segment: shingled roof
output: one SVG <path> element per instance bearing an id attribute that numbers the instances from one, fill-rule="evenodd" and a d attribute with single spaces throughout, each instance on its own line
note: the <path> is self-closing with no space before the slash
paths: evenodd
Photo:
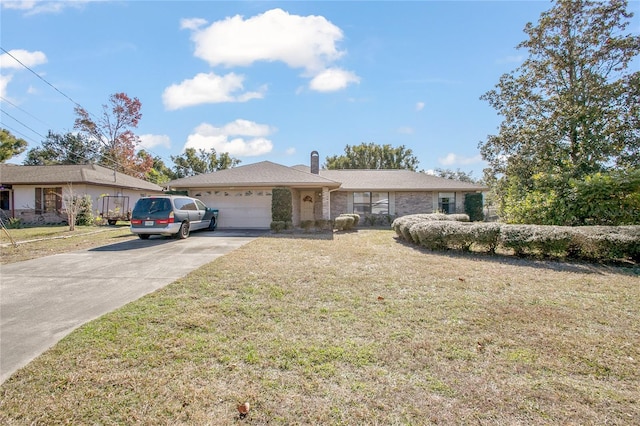
<path id="1" fill-rule="evenodd" d="M 480 191 L 489 189 L 482 185 L 434 176 L 426 173 L 415 172 L 408 170 L 384 169 L 375 170 L 365 169 L 340 169 L 336 170 L 319 170 L 320 176 L 329 179 L 341 182 L 340 190 L 353 191 L 369 191 L 373 190 L 382 191 Z M 301 165 L 293 167 L 298 170 L 310 170 L 308 166 Z"/>
<path id="2" fill-rule="evenodd" d="M 28 184 L 64 185 L 70 183 L 81 183 L 105 186 L 154 191 L 162 192 L 163 188 L 155 184 L 121 173 L 106 168 L 95 164 L 75 165 L 26 166 L 7 164 L 0 164 L 0 183 L 9 185 Z"/>
<path id="3" fill-rule="evenodd" d="M 340 183 L 331 179 L 294 168 L 266 161 L 240 166 L 214 172 L 187 177 L 171 181 L 167 184 L 171 189 L 191 188 L 248 186 L 263 187 L 283 186 L 304 187 L 316 187 L 323 186 L 335 188 L 340 187 Z"/>

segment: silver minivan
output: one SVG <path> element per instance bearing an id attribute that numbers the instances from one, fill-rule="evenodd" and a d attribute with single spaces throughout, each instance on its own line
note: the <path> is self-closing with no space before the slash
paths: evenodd
<path id="1" fill-rule="evenodd" d="M 218 210 L 209 208 L 200 200 L 186 196 L 174 195 L 160 195 L 140 198 L 136 203 L 131 214 L 130 226 L 131 232 L 138 235 L 142 239 L 148 239 L 150 235 L 170 235 L 182 239 L 188 238 L 190 231 L 204 229 L 215 230 L 217 226 L 217 218 Z"/>

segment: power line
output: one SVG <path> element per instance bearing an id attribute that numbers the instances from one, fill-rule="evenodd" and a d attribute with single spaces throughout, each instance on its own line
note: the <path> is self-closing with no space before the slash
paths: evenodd
<path id="1" fill-rule="evenodd" d="M 0 46 L 0 49 L 5 53 L 12 58 L 26 69 L 32 73 L 38 78 L 57 92 L 77 106 L 80 107 L 82 106 L 67 95 L 58 89 L 50 83 L 29 67 L 23 63 L 9 52 Z"/>
<path id="2" fill-rule="evenodd" d="M 0 95 L 0 100 L 1 100 L 6 103 L 21 111 L 45 125 L 51 127 L 50 124 L 47 123 L 35 116 L 19 106 L 15 104 L 9 100 L 1 96 Z"/>
<path id="3" fill-rule="evenodd" d="M 10 114 L 4 110 L 0 108 L 0 112 L 1 112 L 20 124 L 26 128 L 30 130 L 34 133 L 41 137 L 46 138 L 35 130 L 30 127 L 14 117 Z"/>
<path id="4" fill-rule="evenodd" d="M 18 63 L 33 74 L 39 79 L 71 102 L 77 107 L 87 111 L 88 114 L 97 119 L 96 116 L 77 102 L 57 88 L 29 67 L 23 63 L 8 51 L 0 46 L 0 50 L 1 50 L 16 61 Z M 108 158 L 104 159 L 110 161 L 116 166 L 119 166 L 121 169 L 136 172 L 136 171 L 129 168 L 126 168 L 122 165 Z M 158 157 L 164 161 L 168 160 L 148 149 L 143 150 L 153 157 Z M 30 130 L 42 137 L 46 138 L 19 121 L 4 111 L 3 112 Z M 44 124 L 49 125 L 26 111 L 16 106 L 12 103 L 7 101 L 10 104 L 35 118 Z M 2 99 L 6 101 L 3 97 Z"/>
<path id="5" fill-rule="evenodd" d="M 37 144 L 37 142 L 28 136 L 21 132 L 10 126 L 5 123 L 2 123 L 2 127 L 7 129 L 11 130 L 12 133 L 16 135 L 20 135 L 24 137 L 26 139 L 32 142 Z"/>

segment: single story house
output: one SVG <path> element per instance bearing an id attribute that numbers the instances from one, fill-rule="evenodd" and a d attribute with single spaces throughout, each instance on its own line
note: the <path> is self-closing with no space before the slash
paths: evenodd
<path id="1" fill-rule="evenodd" d="M 27 166 L 7 164 L 0 164 L 0 207 L 4 217 L 20 218 L 23 223 L 61 223 L 67 220 L 63 202 L 70 189 L 76 194 L 83 196 L 87 195 L 91 196 L 93 213 L 97 216 L 105 210 L 125 212 L 132 209 L 136 201 L 143 196 L 163 193 L 163 187 L 95 164 L 68 165 Z"/>
<path id="2" fill-rule="evenodd" d="M 392 218 L 409 214 L 438 212 L 453 213 L 464 213 L 464 194 L 486 191 L 486 187 L 479 185 L 406 170 L 319 170 L 319 157 L 317 151 L 312 151 L 310 166 L 301 165 L 290 167 L 266 161 L 175 180 L 167 184 L 170 190 L 185 191 L 189 195 L 200 199 L 211 207 L 219 209 L 218 223 L 221 228 L 269 228 L 271 221 L 271 192 L 274 187 L 286 187 L 292 191 L 293 223 L 298 226 L 302 221 L 326 219 L 331 220 L 344 213 L 357 213 L 363 216 L 380 215 Z"/>

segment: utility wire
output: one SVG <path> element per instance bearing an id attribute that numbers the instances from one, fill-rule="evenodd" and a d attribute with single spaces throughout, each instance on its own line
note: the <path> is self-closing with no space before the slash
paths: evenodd
<path id="1" fill-rule="evenodd" d="M 11 130 L 12 133 L 14 134 L 23 136 L 26 139 L 37 144 L 38 142 L 21 132 L 10 126 L 3 122 L 2 127 Z"/>
<path id="2" fill-rule="evenodd" d="M 32 73 L 38 78 L 55 90 L 57 92 L 77 106 L 80 107 L 82 106 L 67 95 L 58 89 L 50 83 L 29 67 L 23 63 L 9 52 L 0 46 L 0 49 L 5 53 L 12 58 L 26 69 Z"/>
<path id="3" fill-rule="evenodd" d="M 1 50 L 42 81 L 71 102 L 77 107 L 83 109 L 96 119 L 97 117 L 88 110 L 84 108 L 77 102 L 50 83 L 29 67 L 23 63 L 8 51 L 0 46 L 0 50 Z M 119 166 L 123 170 L 127 170 L 131 172 L 138 172 L 132 169 L 128 168 L 109 158 L 104 159 L 112 162 L 114 166 Z M 30 130 L 42 137 L 46 138 L 32 129 L 28 126 L 16 119 L 9 114 L 3 111 L 7 115 Z M 166 159 L 151 151 L 152 150 L 145 149 L 146 152 L 153 156 L 166 160 Z M 9 103 L 15 107 L 14 103 L 8 102 Z M 23 111 L 32 116 L 31 114 L 23 110 Z M 39 121 L 43 120 L 35 118 Z M 74 152 L 69 154 L 75 154 Z M 6 101 L 3 97 L 2 99 Z"/>
<path id="4" fill-rule="evenodd" d="M 14 117 L 6 111 L 0 108 L 0 112 L 6 115 L 26 128 L 30 130 L 37 135 L 43 138 L 46 138 L 38 132 L 22 122 Z"/>
<path id="5" fill-rule="evenodd" d="M 44 124 L 49 127 L 52 127 L 47 123 L 30 113 L 19 106 L 15 104 L 9 100 L 1 96 L 0 95 L 0 100 L 1 100 L 6 103 L 21 111 L 40 122 L 40 123 Z"/>

